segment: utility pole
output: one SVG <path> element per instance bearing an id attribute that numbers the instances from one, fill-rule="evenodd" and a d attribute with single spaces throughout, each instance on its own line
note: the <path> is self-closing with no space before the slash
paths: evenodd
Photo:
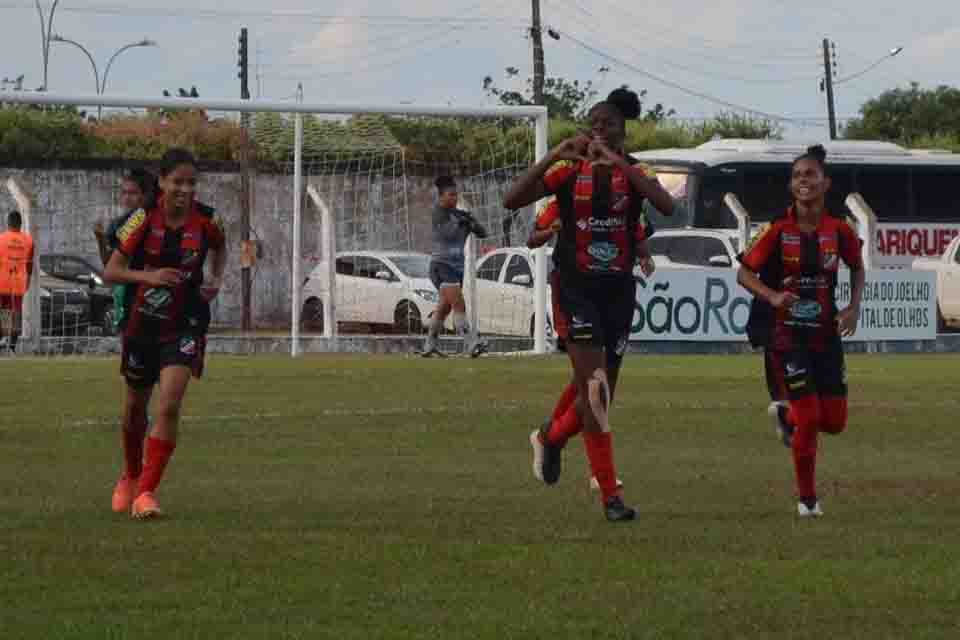
<path id="1" fill-rule="evenodd" d="M 241 163 L 241 191 L 240 195 L 241 213 L 241 290 L 242 306 L 241 327 L 243 331 L 250 331 L 252 327 L 252 291 L 251 262 L 245 258 L 249 253 L 251 217 L 252 151 L 249 134 L 249 114 L 245 111 L 241 115 L 242 140 Z M 245 27 L 240 30 L 239 43 L 239 72 L 241 100 L 250 100 L 248 81 L 249 64 L 248 59 L 248 31 Z"/>
<path id="2" fill-rule="evenodd" d="M 533 81 L 534 103 L 537 105 L 544 105 L 544 91 L 545 73 L 544 52 L 543 48 L 540 3 L 539 0 L 532 0 L 532 25 L 530 31 L 533 47 L 533 71 L 534 69 Z"/>
<path id="3" fill-rule="evenodd" d="M 822 89 L 826 90 L 829 126 L 830 140 L 837 140 L 837 128 L 835 107 L 833 86 L 834 66 L 831 55 L 831 41 L 824 37 L 823 42 L 824 80 Z"/>

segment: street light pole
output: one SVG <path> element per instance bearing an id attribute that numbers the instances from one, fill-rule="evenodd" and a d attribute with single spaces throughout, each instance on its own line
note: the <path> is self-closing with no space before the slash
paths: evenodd
<path id="1" fill-rule="evenodd" d="M 138 47 L 148 47 L 158 45 L 155 41 L 149 39 L 145 39 L 135 43 L 131 43 L 122 47 L 113 54 L 109 60 L 101 80 L 96 63 L 91 53 L 81 44 L 73 40 L 65 38 L 57 34 L 52 34 L 49 40 L 70 44 L 82 50 L 86 55 L 90 61 L 93 67 L 95 76 L 96 92 L 98 96 L 105 93 L 106 82 L 111 68 L 117 57 L 126 50 Z M 102 106 L 98 106 L 98 121 L 102 116 Z"/>
<path id="2" fill-rule="evenodd" d="M 49 39 L 54 42 L 58 42 L 70 44 L 80 49 L 88 58 L 93 68 L 95 79 L 96 94 L 101 95 L 100 84 L 100 78 L 98 68 L 92 54 L 81 44 L 73 40 L 63 37 L 58 34 L 50 34 Z"/>
<path id="3" fill-rule="evenodd" d="M 54 15 L 60 0 L 54 0 L 45 24 L 45 16 L 39 0 L 35 0 L 35 5 L 40 18 L 42 45 L 43 77 L 43 83 L 42 90 L 46 92 L 48 79 L 49 53 Z"/>
<path id="4" fill-rule="evenodd" d="M 144 40 L 126 45 L 114 53 L 109 60 L 104 72 L 104 73 L 101 83 L 101 93 L 105 93 L 107 80 L 111 67 L 118 56 L 125 51 L 133 48 L 142 47 L 150 47 L 157 46 L 157 42 L 149 39 L 144 39 Z"/>

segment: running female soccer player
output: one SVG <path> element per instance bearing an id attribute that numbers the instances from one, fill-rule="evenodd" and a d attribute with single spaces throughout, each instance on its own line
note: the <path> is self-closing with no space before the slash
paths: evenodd
<path id="1" fill-rule="evenodd" d="M 831 183 L 826 171 L 826 153 L 822 146 L 814 146 L 794 161 L 790 185 L 794 201 L 786 216 L 775 221 L 757 237 L 744 256 L 737 280 L 756 296 L 765 299 L 776 311 L 770 346 L 770 359 L 789 400 L 788 423 L 793 426 L 792 447 L 799 501 L 798 512 L 801 517 L 817 517 L 823 515 L 815 487 L 815 473 L 818 432 L 837 434 L 845 429 L 847 421 L 847 383 L 841 337 L 852 336 L 856 331 L 865 279 L 859 238 L 847 222 L 826 211 L 825 198 Z M 850 267 L 852 294 L 850 305 L 838 313 L 835 292 L 840 260 Z M 776 273 L 773 288 L 764 283 L 758 275 L 771 267 Z"/>
<path id="2" fill-rule="evenodd" d="M 545 234 L 559 234 L 554 254 L 557 274 L 555 292 L 560 313 L 568 323 L 566 348 L 573 365 L 576 393 L 569 389 L 560 401 L 572 407 L 546 427 L 531 433 L 535 476 L 547 484 L 555 484 L 560 476 L 563 446 L 582 424 L 584 441 L 593 474 L 599 484 L 606 517 L 611 521 L 633 520 L 637 512 L 624 504 L 615 473 L 608 411 L 627 341 L 637 299 L 633 271 L 644 236 L 642 205 L 645 198 L 667 216 L 673 213 L 673 201 L 654 178 L 641 167 L 633 165 L 622 149 L 626 135 L 625 120 L 637 118 L 641 110 L 637 94 L 620 88 L 589 111 L 590 131 L 565 141 L 515 181 L 505 199 L 505 208 L 516 210 L 546 196 L 557 195 L 559 223 L 532 235 L 531 244 L 542 241 Z"/>
<path id="3" fill-rule="evenodd" d="M 224 233 L 216 221 L 201 211 L 194 199 L 197 180 L 196 163 L 191 153 L 176 148 L 167 152 L 161 161 L 160 180 L 162 194 L 153 210 L 135 212 L 117 233 L 120 244 L 108 262 L 104 277 L 110 282 L 132 284 L 134 291 L 124 332 L 121 368 L 128 388 L 124 421 L 125 469 L 113 492 L 114 511 L 130 510 L 134 518 L 151 518 L 162 513 L 154 494 L 175 448 L 181 406 L 191 375 L 201 376 L 206 332 L 209 322 L 209 302 L 219 291 L 226 259 Z M 146 456 L 143 462 L 143 435 L 147 427 L 146 412 L 155 385 L 159 388 L 155 406 L 155 423 L 146 444 Z M 209 256 L 211 263 L 211 282 L 204 283 L 204 266 Z"/>

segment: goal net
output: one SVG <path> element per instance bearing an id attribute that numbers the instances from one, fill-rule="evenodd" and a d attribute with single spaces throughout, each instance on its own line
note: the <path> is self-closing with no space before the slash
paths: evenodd
<path id="1" fill-rule="evenodd" d="M 533 253 L 523 248 L 534 214 L 533 207 L 510 213 L 500 204 L 512 180 L 546 150 L 546 112 L 541 108 L 449 108 L 357 106 L 187 99 L 115 98 L 18 93 L 0 108 L 23 112 L 43 126 L 56 117 L 75 139 L 73 148 L 41 150 L 40 157 L 15 152 L 0 160 L 0 203 L 6 211 L 26 210 L 35 247 L 37 271 L 18 315 L 3 313 L 3 346 L 16 334 L 16 354 L 60 355 L 117 352 L 119 345 L 113 291 L 104 281 L 96 230 L 122 214 L 121 198 L 125 172 L 139 165 L 152 171 L 165 149 L 183 145 L 198 158 L 200 173 L 197 200 L 214 207 L 227 236 L 228 259 L 223 288 L 212 306 L 211 345 L 229 351 L 417 351 L 439 298 L 430 274 L 433 210 L 437 203 L 436 177 L 450 174 L 458 184 L 459 202 L 488 232 L 484 239 L 472 237 L 465 244 L 464 286 L 470 330 L 494 350 L 546 350 L 549 324 L 544 279 Z M 464 337 L 454 334 L 451 314 L 441 341 L 444 351 L 461 352 Z M 99 122 L 83 111 L 99 101 L 105 106 Z"/>

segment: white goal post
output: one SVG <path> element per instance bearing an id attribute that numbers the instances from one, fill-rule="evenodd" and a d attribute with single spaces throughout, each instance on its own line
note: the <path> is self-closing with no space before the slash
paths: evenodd
<path id="1" fill-rule="evenodd" d="M 300 354 L 299 325 L 301 277 L 301 209 L 304 196 L 310 197 L 322 212 L 316 197 L 305 190 L 302 165 L 303 135 L 303 116 L 314 114 L 342 116 L 371 115 L 525 119 L 534 123 L 534 161 L 546 156 L 548 144 L 548 112 L 544 106 L 459 107 L 423 105 L 390 105 L 367 103 L 319 103 L 254 100 L 174 98 L 159 98 L 139 96 L 113 96 L 79 95 L 33 92 L 6 92 L 1 101 L 7 104 L 92 107 L 123 109 L 195 110 L 242 113 L 273 113 L 293 115 L 296 126 L 294 149 L 294 171 L 293 224 L 295 232 L 291 283 L 293 304 L 291 336 L 291 355 Z M 535 353 L 547 353 L 547 269 L 545 248 L 535 251 L 533 294 L 535 309 L 533 333 Z M 329 317 L 323 332 L 325 337 L 336 337 L 331 305 L 325 305 L 324 315 Z M 325 249 L 333 250 L 333 246 L 325 241 Z"/>

